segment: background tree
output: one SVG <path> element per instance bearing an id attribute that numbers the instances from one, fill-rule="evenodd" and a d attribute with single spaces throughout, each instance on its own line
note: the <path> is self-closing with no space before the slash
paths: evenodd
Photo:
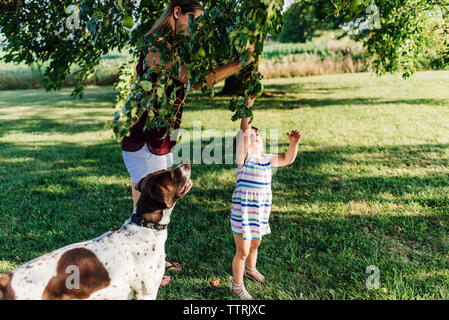
<path id="1" fill-rule="evenodd" d="M 385 0 L 379 1 L 369 0 L 335 0 L 334 14 L 339 15 L 343 12 L 352 12 L 352 29 L 355 33 L 355 38 L 363 42 L 368 59 L 371 65 L 371 69 L 379 75 L 395 72 L 401 72 L 404 78 L 410 77 L 416 70 L 417 64 L 422 52 L 426 51 L 428 45 L 432 42 L 430 38 L 435 35 L 440 39 L 436 53 L 439 58 L 435 60 L 436 67 L 449 66 L 449 0 Z M 375 4 L 377 9 L 373 10 Z"/>
<path id="2" fill-rule="evenodd" d="M 71 95 L 81 97 L 86 80 L 99 64 L 102 55 L 106 54 L 113 49 L 121 50 L 127 47 L 135 47 L 142 43 L 142 37 L 150 28 L 162 11 L 168 1 L 152 0 L 133 1 L 129 0 L 118 1 L 114 0 L 81 0 L 73 3 L 76 9 L 68 10 L 72 0 L 55 1 L 51 0 L 8 0 L 0 2 L 0 29 L 7 39 L 3 44 L 6 53 L 2 59 L 6 62 L 25 63 L 29 65 L 34 63 L 41 64 L 49 62 L 43 73 L 43 80 L 48 90 L 60 89 L 63 84 L 73 65 L 78 65 L 80 69 L 76 72 L 75 88 Z M 124 27 L 126 23 L 125 17 L 131 17 L 140 22 L 131 32 Z M 71 28 L 67 26 L 67 21 L 71 22 Z M 75 23 L 79 17 L 79 24 Z"/>
<path id="3" fill-rule="evenodd" d="M 66 11 L 72 0 L 5 0 L 0 2 L 0 30 L 7 39 L 2 43 L 5 53 L 2 59 L 6 62 L 22 62 L 28 64 L 50 62 L 43 75 L 47 90 L 58 89 L 62 86 L 73 65 L 78 65 L 80 69 L 76 74 L 75 88 L 72 95 L 80 97 L 87 77 L 94 71 L 102 56 L 112 49 L 134 48 L 142 44 L 142 36 L 150 27 L 163 10 L 168 0 L 117 1 L 113 0 L 80 0 L 76 3 L 79 9 L 80 29 L 70 29 L 66 27 L 66 22 L 71 13 Z M 371 1 L 352 0 L 314 1 L 303 0 L 304 5 L 314 3 L 315 7 L 312 11 L 315 15 L 313 22 L 337 18 L 347 22 L 352 21 L 353 27 L 360 33 L 356 36 L 364 43 L 373 71 L 379 74 L 400 71 L 407 78 L 416 71 L 416 63 L 429 42 L 426 36 L 433 33 L 441 33 L 441 39 L 436 50 L 439 58 L 434 61 L 437 66 L 445 66 L 449 65 L 449 12 L 449 0 L 379 0 L 374 2 L 379 9 L 379 28 L 360 31 L 360 27 L 370 15 L 366 11 Z M 137 24 L 130 33 L 123 25 L 126 16 L 132 16 Z M 431 19 L 438 22 L 430 23 Z"/>
<path id="4" fill-rule="evenodd" d="M 345 11 L 338 15 L 332 14 L 333 4 L 327 0 L 314 1 L 310 0 L 296 0 L 286 11 L 283 15 L 284 23 L 284 29 L 279 35 L 272 37 L 276 40 L 283 42 L 301 42 L 303 43 L 313 38 L 319 30 L 328 30 L 337 29 L 345 20 L 349 13 Z"/>

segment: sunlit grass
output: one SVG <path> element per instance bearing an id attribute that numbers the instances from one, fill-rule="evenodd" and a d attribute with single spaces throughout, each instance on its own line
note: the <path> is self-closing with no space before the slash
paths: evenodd
<path id="1" fill-rule="evenodd" d="M 270 134 L 278 129 L 279 153 L 287 149 L 286 131 L 297 127 L 303 135 L 298 158 L 292 166 L 279 169 L 273 177 L 273 206 L 270 222 L 272 234 L 263 239 L 258 267 L 269 279 L 265 287 L 247 282 L 248 290 L 260 299 L 449 299 L 449 90 L 449 72 L 424 72 L 404 82 L 398 75 L 378 78 L 366 74 L 340 75 L 270 80 L 265 81 L 266 90 L 272 97 L 258 99 L 255 104 L 255 125 Z M 112 118 L 114 93 L 110 87 L 87 88 L 84 100 L 71 100 L 69 88 L 56 92 L 37 90 L 0 91 L 0 272 L 10 271 L 16 266 L 46 252 L 67 244 L 92 238 L 120 225 L 131 214 L 132 204 L 129 177 L 123 162 L 119 144 L 110 139 L 113 134 L 103 131 L 104 122 Z M 234 247 L 229 224 L 230 199 L 235 183 L 233 164 L 193 164 L 194 187 L 176 206 L 169 229 L 169 237 L 166 245 L 168 259 L 185 263 L 185 270 L 167 287 L 160 290 L 159 299 L 231 299 L 228 288 Z M 238 130 L 239 122 L 230 122 L 231 112 L 227 109 L 229 98 L 219 97 L 211 99 L 194 92 L 189 98 L 184 112 L 182 126 L 193 140 L 193 127 L 200 124 L 203 129 L 217 129 L 223 137 L 227 130 Z M 365 269 L 368 265 L 377 265 L 380 271 L 381 290 L 367 290 Z M 219 287 L 209 286 L 211 279 L 221 279 Z M 202 149 L 212 141 L 205 138 L 202 142 Z"/>

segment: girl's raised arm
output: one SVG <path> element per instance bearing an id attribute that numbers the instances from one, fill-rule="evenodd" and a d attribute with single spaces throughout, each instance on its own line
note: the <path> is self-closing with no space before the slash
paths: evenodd
<path id="1" fill-rule="evenodd" d="M 298 145 L 301 139 L 301 132 L 300 134 L 298 130 L 293 130 L 289 135 L 288 131 L 286 134 L 290 141 L 290 144 L 288 148 L 286 153 L 283 155 L 273 155 L 271 159 L 271 165 L 274 167 L 281 167 L 289 165 L 293 163 L 296 158 L 298 151 Z"/>
<path id="2" fill-rule="evenodd" d="M 238 168 L 244 167 L 243 166 L 248 153 L 249 139 L 251 132 L 252 127 L 249 123 L 250 117 L 246 117 L 241 119 L 240 129 L 236 137 L 236 163 Z M 249 96 L 247 102 L 248 107 L 252 107 L 253 104 L 256 98 L 255 96 Z"/>

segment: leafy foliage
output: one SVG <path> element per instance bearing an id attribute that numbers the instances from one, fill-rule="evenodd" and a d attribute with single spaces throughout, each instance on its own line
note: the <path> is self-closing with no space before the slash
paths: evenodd
<path id="1" fill-rule="evenodd" d="M 48 90 L 60 89 L 70 71 L 72 65 L 77 65 L 81 68 L 76 73 L 75 88 L 72 95 L 78 97 L 82 96 L 83 88 L 87 78 L 99 63 L 102 55 L 106 54 L 113 48 L 122 49 L 129 45 L 136 46 L 142 41 L 142 37 L 162 11 L 167 1 L 151 0 L 141 0 L 138 7 L 130 0 L 117 1 L 113 0 L 81 0 L 74 2 L 79 10 L 67 10 L 73 1 L 29 0 L 25 1 L 8 1 L 0 3 L 0 27 L 7 40 L 4 44 L 6 53 L 2 59 L 6 62 L 24 62 L 28 65 L 50 61 L 49 65 L 45 68 L 43 80 Z M 130 32 L 123 27 L 123 20 L 126 15 L 131 15 L 141 22 Z M 71 17 L 79 19 L 79 25 L 69 29 L 66 23 Z"/>
<path id="2" fill-rule="evenodd" d="M 362 40 L 367 50 L 367 54 L 371 61 L 372 69 L 379 75 L 394 72 L 401 71 L 404 79 L 410 77 L 416 70 L 418 62 L 434 34 L 439 32 L 441 40 L 437 50 L 437 55 L 442 58 L 434 60 L 440 69 L 449 64 L 449 0 L 402 0 L 360 1 L 361 7 L 359 12 L 353 14 L 353 18 L 361 18 L 353 20 L 355 30 L 360 30 L 362 24 L 366 23 L 368 5 L 375 2 L 379 10 L 379 23 L 376 28 L 366 28 L 357 34 L 356 39 Z M 353 1 L 345 0 L 336 0 L 334 12 L 338 14 L 352 10 Z M 436 19 L 438 23 L 431 23 Z"/>
<path id="3" fill-rule="evenodd" d="M 140 114 L 146 110 L 153 110 L 153 116 L 150 112 L 146 125 L 147 127 L 168 128 L 167 135 L 172 130 L 179 106 L 176 102 L 177 92 L 182 87 L 175 87 L 170 97 L 165 96 L 168 88 L 173 85 L 173 78 L 179 78 L 181 67 L 185 64 L 189 81 L 186 87 L 185 97 L 191 89 L 193 84 L 199 85 L 204 94 L 214 95 L 213 87 L 206 86 L 209 73 L 217 67 L 238 59 L 244 68 L 250 58 L 248 51 L 249 46 L 254 43 L 253 57 L 256 62 L 261 56 L 263 48 L 263 43 L 268 33 L 276 33 L 282 30 L 281 17 L 282 1 L 265 0 L 261 1 L 238 1 L 218 0 L 212 5 L 206 5 L 204 14 L 195 19 L 192 14 L 189 18 L 189 26 L 184 34 L 157 34 L 152 38 L 146 39 L 145 44 L 135 50 L 136 56 L 151 46 L 154 52 L 160 52 L 161 62 L 158 67 L 159 71 L 154 82 L 150 81 L 154 71 L 153 67 L 148 68 L 144 75 L 138 78 L 131 88 L 130 82 L 122 88 L 129 89 L 128 94 L 120 94 L 123 99 L 126 95 L 126 101 L 120 99 L 117 103 L 117 109 L 111 126 L 118 139 L 127 133 L 131 124 L 139 118 Z M 246 106 L 246 98 L 252 92 L 248 90 L 236 99 L 231 101 L 230 108 L 234 113 L 232 120 L 248 116 L 252 118 L 252 111 Z M 255 86 L 261 78 L 261 74 L 257 73 L 253 64 L 249 64 L 244 70 L 248 88 Z M 145 58 L 144 66 L 149 65 Z"/>
<path id="4" fill-rule="evenodd" d="M 139 1 L 125 0 L 79 0 L 74 2 L 79 10 L 80 28 L 67 28 L 66 21 L 75 13 L 67 10 L 72 0 L 51 1 L 47 0 L 6 0 L 0 2 L 0 28 L 6 39 L 2 44 L 6 53 L 0 58 L 5 62 L 25 63 L 29 66 L 49 62 L 43 69 L 43 80 L 48 90 L 60 89 L 74 64 L 80 67 L 75 73 L 75 88 L 71 95 L 81 98 L 86 80 L 99 64 L 102 55 L 107 54 L 111 49 L 138 48 L 146 44 L 143 37 L 163 11 L 168 0 L 143 0 Z M 349 0 L 315 1 L 301 0 L 315 16 L 311 23 L 320 22 L 325 27 L 340 21 L 351 22 L 355 30 L 369 19 L 368 6 L 374 3 L 379 9 L 379 29 L 366 29 L 358 33 L 357 38 L 363 41 L 373 69 L 379 75 L 389 72 L 401 71 L 405 79 L 414 73 L 423 52 L 429 44 L 437 46 L 432 68 L 442 68 L 449 65 L 449 0 Z M 198 33 L 186 38 L 186 52 L 177 51 L 188 56 L 203 46 L 205 58 L 190 62 L 189 70 L 192 81 L 203 83 L 205 73 L 228 58 L 238 58 L 245 62 L 245 49 L 250 40 L 256 43 L 255 55 L 259 55 L 263 47 L 263 40 L 267 33 L 281 32 L 280 10 L 284 1 L 265 0 L 259 1 L 222 1 L 208 1 L 205 17 L 199 20 L 216 19 L 218 30 L 209 38 L 210 29 L 205 23 Z M 122 99 L 127 96 L 134 83 L 124 76 L 119 84 L 118 108 L 123 108 L 126 102 Z M 429 36 L 439 34 L 441 41 L 429 41 Z M 241 100 L 231 108 L 235 110 L 245 107 Z M 212 8 L 225 8 L 226 14 L 219 16 L 220 10 Z M 229 23 L 230 30 L 224 30 L 221 23 Z M 213 94 L 212 89 L 203 89 L 205 93 Z M 219 53 L 227 53 L 227 57 L 219 57 Z M 126 26 L 132 25 L 137 22 L 130 31 Z M 247 11 L 256 6 L 259 10 Z M 285 20 L 286 24 L 290 23 L 287 15 Z"/>
<path id="5" fill-rule="evenodd" d="M 350 13 L 343 12 L 342 14 L 335 16 L 332 12 L 333 7 L 332 2 L 325 0 L 316 1 L 310 0 L 302 0 L 294 3 L 289 7 L 283 15 L 284 23 L 284 29 L 279 35 L 274 37 L 277 40 L 284 43 L 291 42 L 299 42 L 303 43 L 313 38 L 318 30 L 325 30 L 336 29 Z"/>

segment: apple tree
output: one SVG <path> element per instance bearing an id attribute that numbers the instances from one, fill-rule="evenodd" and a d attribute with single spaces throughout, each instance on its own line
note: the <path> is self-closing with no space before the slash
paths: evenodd
<path id="1" fill-rule="evenodd" d="M 48 66 L 44 67 L 43 80 L 47 90 L 53 90 L 60 89 L 72 66 L 79 65 L 79 70 L 75 73 L 76 81 L 72 96 L 81 97 L 86 80 L 99 64 L 102 55 L 106 54 L 112 49 L 122 49 L 138 46 L 142 41 L 143 37 L 163 10 L 168 1 L 152 0 L 133 1 L 129 0 L 80 0 L 76 1 L 66 0 L 55 1 L 51 0 L 6 0 L 0 2 L 0 32 L 5 35 L 5 40 L 2 45 L 5 54 L 1 59 L 6 62 L 31 64 L 49 62 Z M 125 27 L 131 27 L 133 19 L 140 22 L 136 27 L 131 30 Z"/>

